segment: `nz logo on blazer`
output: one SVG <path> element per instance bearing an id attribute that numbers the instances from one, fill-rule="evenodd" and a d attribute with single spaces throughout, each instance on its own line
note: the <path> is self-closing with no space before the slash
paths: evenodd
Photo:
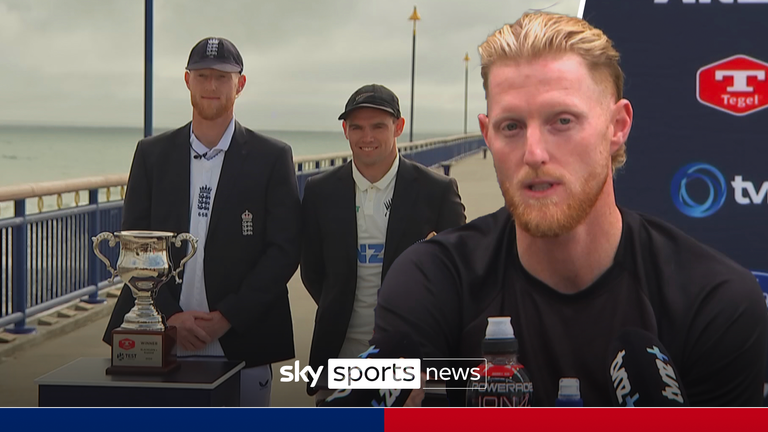
<path id="1" fill-rule="evenodd" d="M 245 236 L 249 235 L 253 235 L 253 215 L 247 210 L 241 215 L 242 221 L 242 235 Z"/>

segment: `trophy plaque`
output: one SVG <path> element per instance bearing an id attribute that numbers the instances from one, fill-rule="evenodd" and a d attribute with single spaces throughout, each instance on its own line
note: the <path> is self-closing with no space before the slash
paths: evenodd
<path id="1" fill-rule="evenodd" d="M 179 275 L 185 264 L 197 251 L 197 239 L 186 233 L 176 235 L 169 232 L 141 231 L 123 231 L 114 233 L 103 232 L 92 238 L 94 252 L 106 265 L 111 274 L 110 282 L 114 281 L 115 276 L 119 276 L 130 288 L 135 300 L 135 305 L 125 317 L 121 326 L 112 331 L 112 345 L 111 366 L 107 369 L 106 374 L 166 374 L 178 368 L 179 364 L 176 359 L 176 327 L 166 325 L 152 302 L 159 288 L 173 276 L 177 283 L 181 283 Z M 173 271 L 170 256 L 171 243 L 180 248 L 183 240 L 187 240 L 191 247 L 189 254 L 182 259 L 178 268 Z M 110 248 L 120 241 L 120 252 L 115 271 L 109 260 L 99 251 L 99 242 L 108 239 Z"/>

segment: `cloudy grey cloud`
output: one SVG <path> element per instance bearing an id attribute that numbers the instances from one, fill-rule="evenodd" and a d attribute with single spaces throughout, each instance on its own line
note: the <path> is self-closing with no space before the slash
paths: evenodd
<path id="1" fill-rule="evenodd" d="M 385 84 L 399 95 L 404 116 L 410 118 L 410 91 L 412 23 L 407 19 L 415 3 L 401 0 L 326 0 L 242 1 L 164 0 L 154 2 L 154 123 L 157 128 L 168 128 L 187 122 L 191 113 L 188 93 L 182 78 L 189 50 L 199 40 L 209 36 L 223 36 L 235 42 L 244 57 L 247 85 L 236 109 L 237 118 L 255 129 L 336 130 L 339 126 L 336 119 L 349 95 L 359 86 L 373 82 Z M 0 123 L 143 126 L 144 6 L 142 1 L 100 0 L 0 0 L 0 57 L 3 78 L 0 82 Z M 416 72 L 414 131 L 453 133 L 463 128 L 464 78 L 464 53 L 470 53 L 469 97 L 470 131 L 478 130 L 474 117 L 485 109 L 476 48 L 495 29 L 518 18 L 524 11 L 534 8 L 575 15 L 580 0 L 422 0 L 417 3 L 422 19 L 417 26 Z"/>

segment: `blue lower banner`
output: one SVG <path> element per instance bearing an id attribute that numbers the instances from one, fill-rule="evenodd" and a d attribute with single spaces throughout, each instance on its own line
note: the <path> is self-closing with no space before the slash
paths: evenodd
<path id="1" fill-rule="evenodd" d="M 190 408 L 4 408 L 0 410 L 3 420 L 2 430 L 54 430 L 62 427 L 75 429 L 79 432 L 93 431 L 104 432 L 135 432 L 144 430 L 163 431 L 181 430 L 188 431 L 198 430 L 211 432 L 220 430 L 279 431 L 310 430 L 314 432 L 330 431 L 337 432 L 351 431 L 384 432 L 384 410 L 367 408 L 338 408 L 330 409 L 308 408 L 222 408 L 216 409 Z"/>

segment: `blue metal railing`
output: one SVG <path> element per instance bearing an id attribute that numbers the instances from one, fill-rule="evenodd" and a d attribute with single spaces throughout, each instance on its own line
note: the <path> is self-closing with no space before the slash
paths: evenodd
<path id="1" fill-rule="evenodd" d="M 12 295 L 12 280 L 13 274 L 11 270 L 12 260 L 12 229 L 9 227 L 0 228 L 0 313 L 0 317 L 9 315 L 13 312 Z"/>
<path id="2" fill-rule="evenodd" d="M 14 200 L 15 214 L 14 218 L 0 219 L 0 244 L 2 268 L 0 272 L 0 328 L 14 323 L 11 333 L 27 333 L 35 330 L 25 323 L 29 317 L 73 300 L 86 296 L 89 303 L 103 302 L 98 297 L 98 289 L 108 285 L 102 282 L 107 278 L 106 269 L 92 253 L 91 237 L 102 231 L 119 231 L 122 217 L 122 201 L 98 203 L 98 189 L 89 190 L 90 204 L 71 208 L 26 215 L 26 199 Z M 116 248 L 105 248 L 104 253 L 115 263 L 119 252 Z"/>
<path id="3" fill-rule="evenodd" d="M 98 296 L 99 290 L 109 286 L 107 270 L 92 251 L 92 237 L 103 231 L 116 232 L 121 228 L 123 200 L 110 201 L 110 187 L 121 186 L 121 196 L 126 177 L 117 181 L 113 178 L 88 187 L 88 204 L 79 205 L 79 191 L 84 188 L 63 186 L 56 189 L 54 184 L 30 185 L 28 193 L 4 193 L 13 188 L 0 188 L 0 200 L 13 195 L 14 216 L 0 219 L 0 327 L 14 326 L 5 330 L 13 333 L 27 333 L 35 330 L 26 323 L 30 317 L 72 301 L 101 302 Z M 403 157 L 430 167 L 470 155 L 486 147 L 481 135 L 461 135 L 461 136 L 422 141 L 400 146 L 399 150 Z M 308 178 L 347 162 L 351 156 L 350 152 L 318 156 L 296 158 L 295 164 L 297 181 L 301 196 Z M 44 211 L 42 196 L 57 195 L 57 210 Z M 101 250 L 112 263 L 116 263 L 120 248 L 103 246 Z M 62 193 L 75 192 L 75 206 L 62 209 Z M 27 200 L 38 198 L 38 213 L 27 214 Z M 82 179 L 74 182 L 81 185 L 98 179 Z M 100 191 L 104 192 L 105 200 L 100 199 Z"/>

